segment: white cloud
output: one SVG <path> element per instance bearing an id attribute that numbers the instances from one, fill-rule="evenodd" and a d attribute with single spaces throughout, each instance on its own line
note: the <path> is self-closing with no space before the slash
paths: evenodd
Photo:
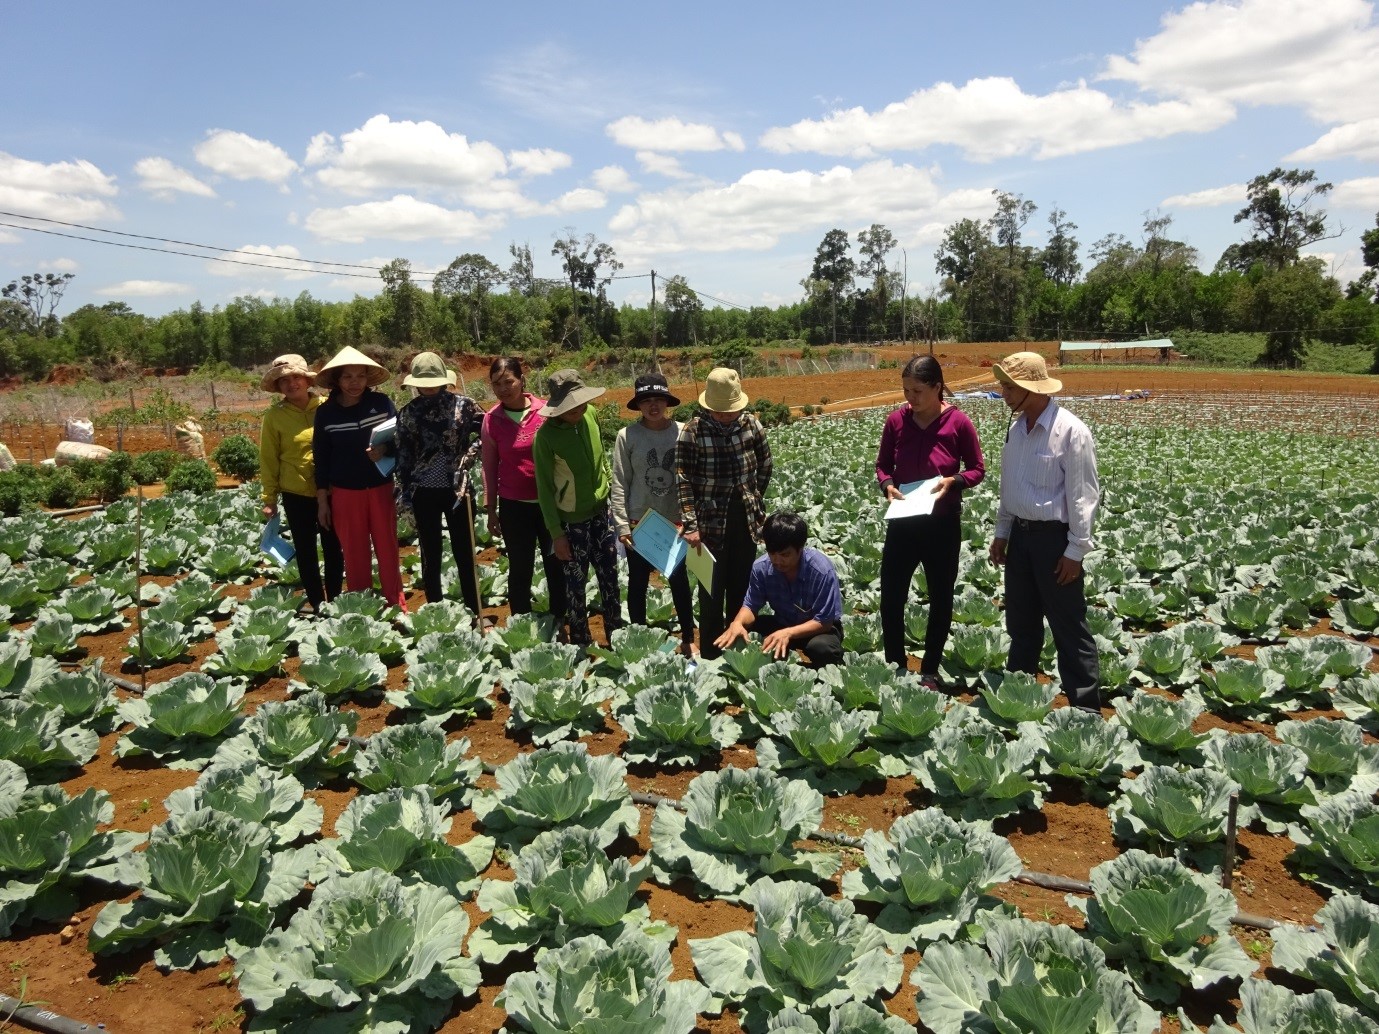
<path id="1" fill-rule="evenodd" d="M 1158 34 L 1137 42 L 1132 55 L 1110 57 L 1101 78 L 1127 81 L 1160 95 L 1194 98 L 1206 95 L 1235 104 L 1300 106 L 1313 117 L 1326 122 L 1354 121 L 1372 116 L 1379 87 L 1379 32 L 1373 24 L 1373 4 L 1367 0 L 1216 0 L 1194 3 L 1163 16 Z"/>
<path id="2" fill-rule="evenodd" d="M 762 146 L 778 152 L 804 152 L 865 157 L 896 150 L 922 150 L 935 145 L 957 146 L 972 161 L 986 161 L 1032 153 L 1037 159 L 1065 156 L 1188 132 L 1205 132 L 1228 122 L 1235 112 L 1229 103 L 1204 95 L 1158 103 L 1122 103 L 1082 82 L 1044 95 L 1028 94 L 1010 77 L 974 79 L 959 87 L 943 81 L 873 113 L 854 108 L 768 130 L 760 139 Z"/>
<path id="3" fill-rule="evenodd" d="M 15 244 L 20 242 L 21 238 L 17 233 L 4 229 L 0 229 L 0 244 Z"/>
<path id="4" fill-rule="evenodd" d="M 619 209 L 608 225 L 618 237 L 618 251 L 630 257 L 689 251 L 767 250 L 776 246 L 785 234 L 834 227 L 862 229 L 874 222 L 886 223 L 906 242 L 920 236 L 924 227 L 941 227 L 965 215 L 989 215 L 994 204 L 989 190 L 969 189 L 942 195 L 929 170 L 882 160 L 854 168 L 839 166 L 820 172 L 788 172 L 771 169 L 751 171 L 735 182 L 694 191 L 679 189 L 643 196 Z"/>
<path id="5" fill-rule="evenodd" d="M 114 177 L 103 173 L 95 164 L 84 160 L 49 163 L 35 162 L 0 151 L 0 209 L 68 221 L 84 221 L 119 218 L 119 212 L 113 205 L 101 199 L 118 194 Z"/>
<path id="6" fill-rule="evenodd" d="M 649 151 L 638 151 L 635 156 L 644 171 L 674 179 L 693 179 L 694 175 L 683 168 L 679 160 L 672 156 Z"/>
<path id="7" fill-rule="evenodd" d="M 304 158 L 304 164 L 309 167 L 320 165 L 332 160 L 338 156 L 339 150 L 334 136 L 327 132 L 321 132 L 314 135 L 309 142 L 306 154 Z"/>
<path id="8" fill-rule="evenodd" d="M 706 124 L 684 122 L 674 116 L 652 121 L 635 116 L 626 116 L 606 125 L 605 132 L 615 143 L 639 151 L 677 152 L 694 151 L 702 152 L 728 150 L 743 151 L 745 146 L 740 135 L 732 132 L 721 132 Z"/>
<path id="9" fill-rule="evenodd" d="M 1312 144 L 1297 150 L 1286 156 L 1289 161 L 1313 162 L 1336 158 L 1353 157 L 1372 161 L 1379 160 L 1379 116 L 1341 125 L 1330 130 Z"/>
<path id="10" fill-rule="evenodd" d="M 539 148 L 509 152 L 508 158 L 517 171 L 529 176 L 547 175 L 561 169 L 571 166 L 572 162 L 571 156 L 562 152 L 546 148 Z"/>
<path id="11" fill-rule="evenodd" d="M 173 282 L 157 280 L 129 280 L 96 289 L 93 293 L 101 297 L 124 298 L 136 297 L 143 298 L 162 297 L 181 294 L 190 294 L 194 291 L 191 286 Z"/>
<path id="12" fill-rule="evenodd" d="M 282 185 L 299 167 L 281 148 L 268 141 L 257 139 L 237 131 L 216 129 L 208 131 L 206 139 L 195 146 L 193 153 L 199 164 L 238 181 L 258 179 Z"/>
<path id="13" fill-rule="evenodd" d="M 599 191 L 587 188 L 577 188 L 566 193 L 551 204 L 555 212 L 566 213 L 597 210 L 603 208 L 607 203 L 606 195 Z"/>
<path id="14" fill-rule="evenodd" d="M 359 243 L 372 238 L 410 241 L 433 240 L 451 241 L 486 237 L 502 225 L 502 220 L 493 216 L 482 217 L 468 211 L 448 209 L 401 193 L 386 201 L 378 201 L 332 209 L 323 208 L 312 211 L 305 219 L 306 230 L 323 239 L 351 243 Z"/>
<path id="15" fill-rule="evenodd" d="M 435 122 L 394 121 L 381 113 L 340 138 L 338 150 L 315 142 L 309 155 L 327 163 L 315 176 L 320 184 L 358 197 L 382 190 L 400 189 L 419 192 L 429 189 L 446 189 L 464 192 L 482 190 L 508 170 L 503 152 L 491 143 L 469 140 L 462 134 L 448 133 Z"/>
<path id="16" fill-rule="evenodd" d="M 1234 183 L 1184 194 L 1174 195 L 1164 199 L 1161 203 L 1162 207 L 1171 208 L 1211 207 L 1241 204 L 1247 199 L 1247 185 L 1242 183 Z"/>
<path id="17" fill-rule="evenodd" d="M 628 193 L 636 189 L 636 185 L 626 170 L 618 165 L 610 165 L 596 169 L 591 175 L 591 179 L 597 188 L 607 193 Z"/>
<path id="18" fill-rule="evenodd" d="M 54 260 L 38 262 L 38 269 L 42 271 L 71 272 L 75 272 L 80 268 L 78 263 L 74 260 L 67 258 L 59 258 Z"/>
<path id="19" fill-rule="evenodd" d="M 209 273 L 219 276 L 244 276 L 246 272 L 244 262 L 252 262 L 255 267 L 264 267 L 285 270 L 285 280 L 299 280 L 308 279 L 317 274 L 302 268 L 300 250 L 291 245 L 245 245 L 221 257 L 230 261 L 207 263 L 206 268 Z"/>
<path id="20" fill-rule="evenodd" d="M 172 200 L 176 194 L 189 194 L 202 197 L 216 197 L 214 189 L 168 159 L 154 156 L 141 159 L 134 165 L 134 170 L 141 180 L 139 186 L 161 200 Z"/>
<path id="21" fill-rule="evenodd" d="M 1379 207 L 1379 177 L 1363 177 L 1338 183 L 1327 199 L 1331 205 L 1338 207 L 1347 207 L 1364 209 L 1371 212 Z"/>

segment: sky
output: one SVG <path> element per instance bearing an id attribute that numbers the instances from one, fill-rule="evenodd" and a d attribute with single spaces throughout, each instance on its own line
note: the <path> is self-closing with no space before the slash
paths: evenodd
<path id="1" fill-rule="evenodd" d="M 59 10 L 40 3 L 6 4 L 0 150 L 0 283 L 37 270 L 75 273 L 60 311 L 119 299 L 149 315 L 246 296 L 340 299 L 379 293 L 378 266 L 405 257 L 422 285 L 459 255 L 476 251 L 506 269 L 513 241 L 530 246 L 538 277 L 562 276 L 550 245 L 568 229 L 612 244 L 624 267 L 609 296 L 644 305 L 657 281 L 680 274 L 712 304 L 777 306 L 799 300 L 819 242 L 832 227 L 856 233 L 880 222 L 899 240 L 891 259 L 913 296 L 939 290 L 933 255 L 948 224 L 991 216 L 997 189 L 1035 202 L 1025 241 L 1038 246 L 1055 205 L 1075 223 L 1085 265 L 1090 244 L 1112 232 L 1140 243 L 1146 215 L 1172 216 L 1172 235 L 1198 249 L 1204 269 L 1246 230 L 1233 222 L 1250 179 L 1277 166 L 1309 168 L 1335 187 L 1324 203 L 1337 238 L 1312 246 L 1343 284 L 1362 273 L 1358 240 L 1379 212 L 1379 28 L 1373 4 L 1359 0 L 1212 0 L 1184 5 L 1141 0 L 915 2 L 752 4 L 417 3 L 396 8 L 350 1 L 218 4 L 71 0 Z"/>

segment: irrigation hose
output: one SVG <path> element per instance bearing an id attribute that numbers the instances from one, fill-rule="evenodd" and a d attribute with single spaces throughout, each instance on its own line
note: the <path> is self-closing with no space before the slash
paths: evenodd
<path id="1" fill-rule="evenodd" d="M 0 992 L 0 1022 L 16 1022 L 32 1029 L 57 1034 L 95 1034 L 99 1032 L 111 1034 L 104 1024 L 92 1024 L 71 1019 L 47 1009 L 25 1004 L 23 1000 Z"/>

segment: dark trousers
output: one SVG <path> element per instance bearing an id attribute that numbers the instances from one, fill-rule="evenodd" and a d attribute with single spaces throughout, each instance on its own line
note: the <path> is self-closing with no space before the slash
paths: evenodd
<path id="1" fill-rule="evenodd" d="M 589 571 L 593 569 L 599 589 L 606 637 L 621 625 L 621 601 L 617 576 L 616 535 L 606 505 L 588 520 L 562 524 L 573 558 L 562 565 L 565 584 L 570 643 L 587 645 L 592 642 L 587 613 L 586 588 Z"/>
<path id="2" fill-rule="evenodd" d="M 741 498 L 735 496 L 727 513 L 727 524 L 722 543 L 708 544 L 716 560 L 712 587 L 699 586 L 700 651 L 705 660 L 721 656 L 721 650 L 713 645 L 740 609 L 749 584 L 751 569 L 756 557 L 756 548 Z"/>
<path id="3" fill-rule="evenodd" d="M 915 570 L 922 564 L 928 589 L 929 613 L 921 669 L 924 675 L 937 675 L 952 624 L 954 589 L 958 573 L 961 541 L 961 517 L 924 515 L 888 521 L 882 555 L 880 611 L 885 659 L 903 668 L 907 665 L 905 643 L 905 611 Z"/>
<path id="4" fill-rule="evenodd" d="M 451 488 L 418 486 L 413 490 L 412 507 L 418 536 L 423 586 L 427 602 L 436 602 L 443 598 L 442 574 L 442 522 L 446 527 L 455 559 L 465 605 L 478 617 L 481 609 L 471 521 L 471 512 L 462 499 L 456 507 L 456 494 Z"/>
<path id="5" fill-rule="evenodd" d="M 564 578 L 561 563 L 553 556 L 551 536 L 545 526 L 538 503 L 534 501 L 521 501 L 499 498 L 499 517 L 508 560 L 508 589 L 510 612 L 514 615 L 529 613 L 532 608 L 532 587 L 536 553 L 540 550 L 548 588 L 550 613 L 555 616 L 558 624 L 563 622 L 567 608 Z"/>
<path id="6" fill-rule="evenodd" d="M 817 668 L 843 663 L 842 628 L 836 625 L 813 636 L 791 638 L 791 649 L 800 649 L 804 652 L 813 666 Z M 763 638 L 783 627 L 783 622 L 775 615 L 757 616 L 749 631 L 759 634 Z"/>
<path id="7" fill-rule="evenodd" d="M 283 492 L 281 496 L 281 508 L 293 540 L 298 568 L 304 591 L 314 610 L 319 612 L 322 603 L 339 595 L 342 591 L 344 566 L 342 550 L 338 539 L 332 530 L 320 527 L 317 520 L 318 504 L 316 497 Z M 323 586 L 320 562 L 318 558 L 318 536 L 324 563 L 325 577 Z"/>
<path id="8" fill-rule="evenodd" d="M 653 566 L 633 548 L 627 548 L 626 553 L 628 572 L 628 614 L 630 623 L 646 625 L 646 597 Z M 687 570 L 683 562 L 666 581 L 671 591 L 676 614 L 679 621 L 682 641 L 688 643 L 693 641 L 695 627 L 693 601 Z"/>
<path id="9" fill-rule="evenodd" d="M 1055 582 L 1055 566 L 1067 547 L 1067 526 L 1054 522 L 1021 522 L 1017 520 L 1008 539 L 1005 572 L 1005 618 L 1011 642 L 1007 669 L 1037 674 L 1043 641 L 1043 622 L 1047 619 L 1056 646 L 1058 668 L 1064 694 L 1074 706 L 1093 709 L 1099 708 L 1099 656 L 1087 620 L 1083 577 L 1061 586 Z"/>

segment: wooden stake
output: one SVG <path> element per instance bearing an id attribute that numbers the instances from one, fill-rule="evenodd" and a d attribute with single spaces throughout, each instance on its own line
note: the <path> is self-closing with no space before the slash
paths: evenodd
<path id="1" fill-rule="evenodd" d="M 1237 816 L 1239 801 L 1239 792 L 1231 794 L 1229 799 L 1227 821 L 1225 850 L 1221 880 L 1222 887 L 1228 890 L 1232 888 L 1236 848 L 1237 826 Z"/>
<path id="2" fill-rule="evenodd" d="M 142 522 L 142 510 L 144 499 L 143 485 L 138 485 L 137 490 L 136 519 L 136 539 L 134 556 L 136 628 L 139 642 L 140 656 L 139 670 L 140 676 L 140 694 L 145 694 L 147 686 L 147 664 L 143 661 L 145 657 L 142 612 L 142 574 L 141 570 Z"/>

